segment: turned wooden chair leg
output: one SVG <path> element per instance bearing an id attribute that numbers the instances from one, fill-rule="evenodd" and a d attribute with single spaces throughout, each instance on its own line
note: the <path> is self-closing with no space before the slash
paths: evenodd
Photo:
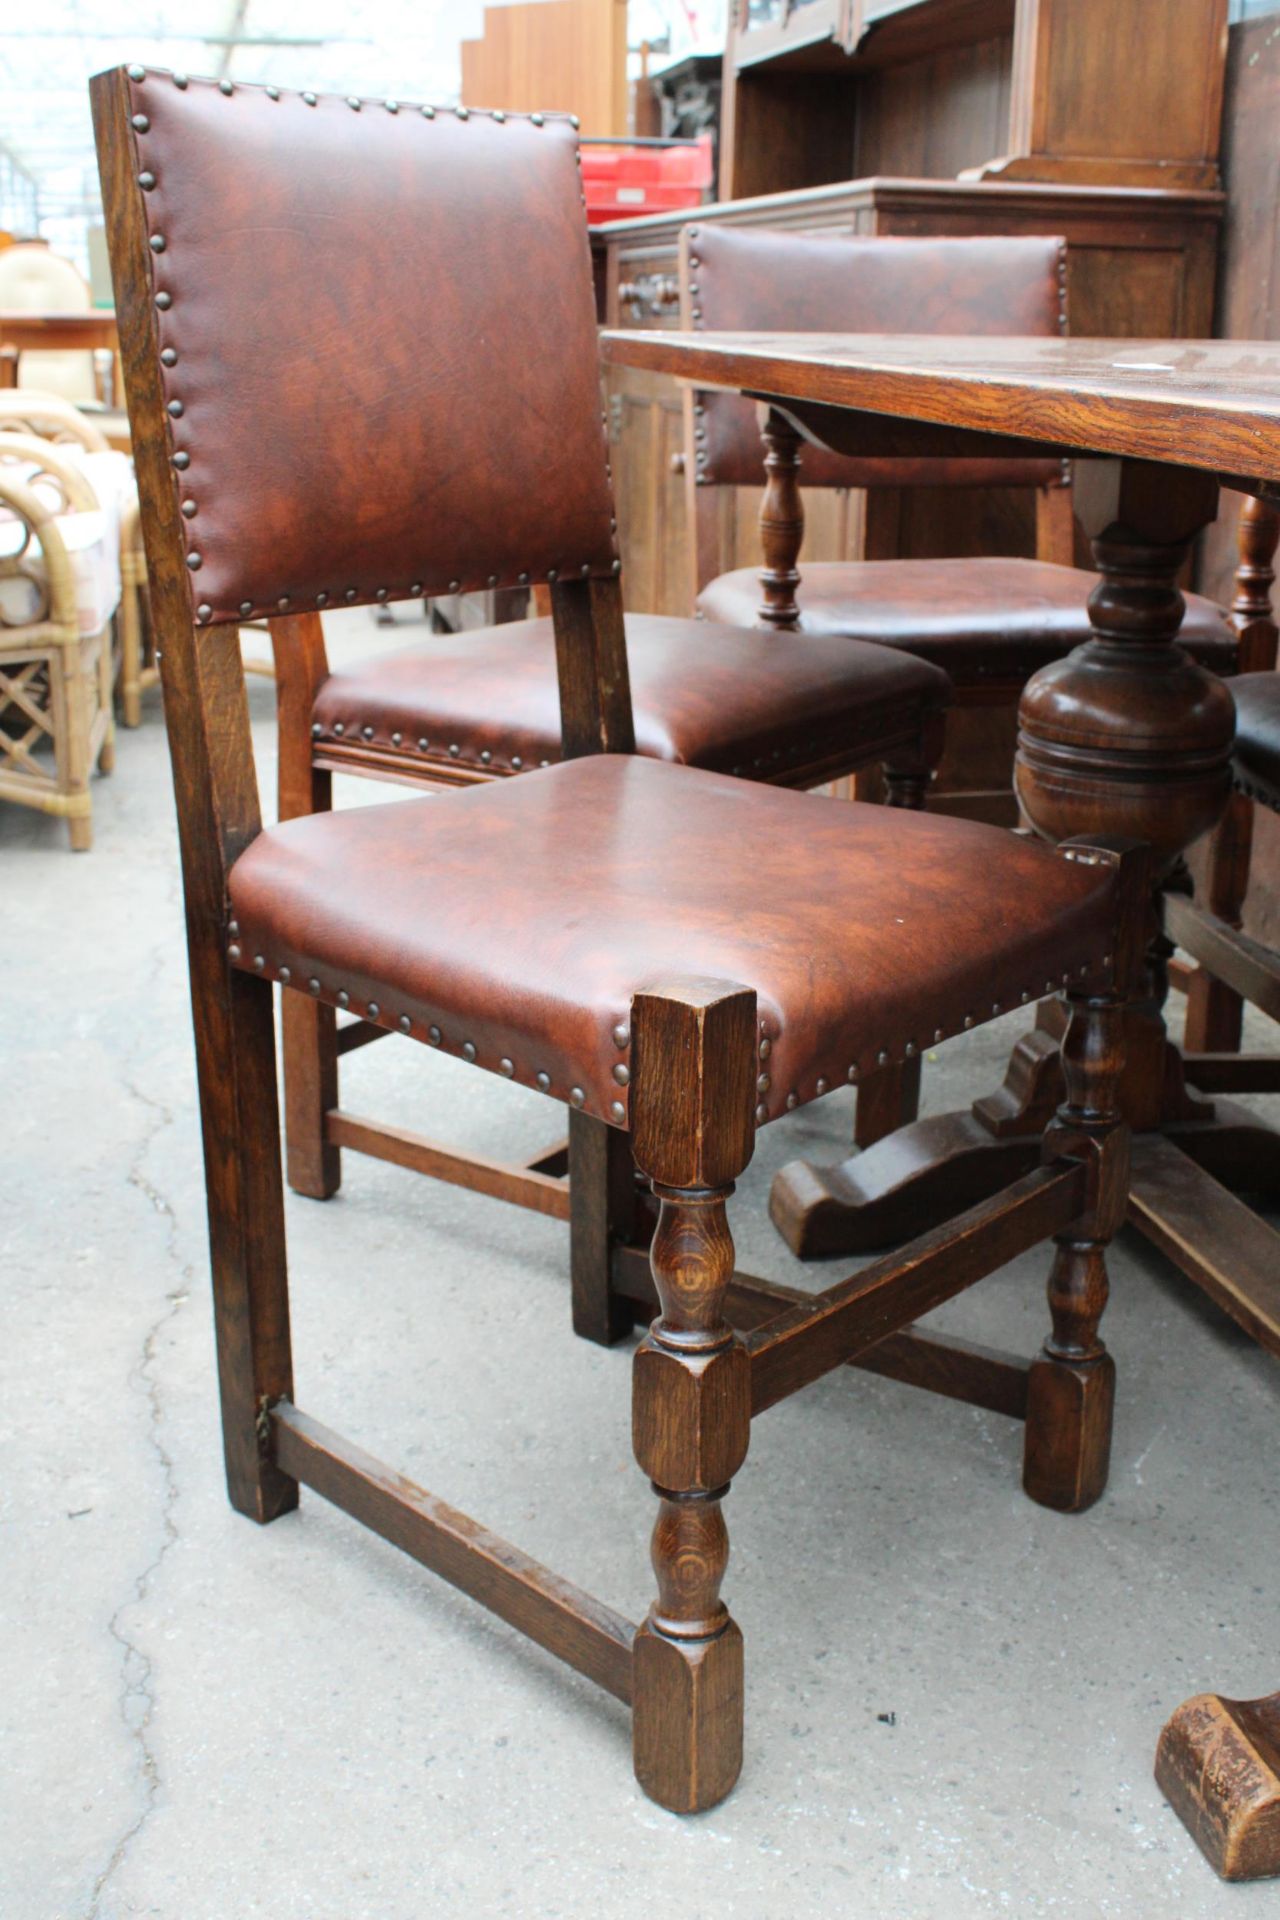
<path id="1" fill-rule="evenodd" d="M 719 1593 L 729 1553 L 722 1501 L 747 1452 L 750 1428 L 750 1362 L 745 1349 L 724 1318 L 723 1303 L 735 1263 L 725 1204 L 752 1152 L 757 1009 L 753 992 L 696 980 L 660 987 L 636 999 L 633 1008 L 634 1064 L 632 1120 L 634 1151 L 661 1205 L 650 1258 L 662 1312 L 635 1356 L 632 1437 L 637 1461 L 651 1480 L 660 1505 L 651 1545 L 658 1595 L 635 1638 L 633 1663 L 633 1753 L 637 1780 L 650 1797 L 673 1812 L 695 1812 L 714 1806 L 728 1794 L 741 1771 L 743 1722 L 743 1641 Z"/>
<path id="2" fill-rule="evenodd" d="M 271 984 L 224 965 L 224 978 L 212 984 L 192 980 L 208 1183 L 211 1255 L 219 1384 L 228 1493 L 234 1508 L 264 1524 L 297 1506 L 298 1483 L 275 1465 L 267 1450 L 267 1409 L 278 1399 L 292 1400 L 293 1386 Z"/>
<path id="3" fill-rule="evenodd" d="M 801 616 L 796 597 L 801 578 L 797 565 L 804 534 L 804 508 L 799 486 L 799 434 L 781 414 L 769 408 L 762 429 L 765 452 L 766 485 L 760 509 L 759 526 L 765 564 L 758 577 L 764 595 L 758 616 L 760 623 L 778 630 L 796 629 Z"/>
<path id="4" fill-rule="evenodd" d="M 325 1138 L 326 1115 L 339 1104 L 336 1011 L 294 993 L 282 995 L 282 1044 L 287 1182 L 292 1190 L 305 1197 L 327 1199 L 338 1190 L 341 1178 L 341 1150 Z M 332 802 L 332 775 L 312 765 L 311 720 L 315 697 L 329 670 L 319 614 L 274 619 L 270 624 L 277 693 L 278 768 L 278 816 L 282 820 L 330 810 Z"/>
<path id="5" fill-rule="evenodd" d="M 1047 1291 L 1053 1330 L 1029 1373 L 1023 1479 L 1025 1491 L 1038 1503 L 1065 1512 L 1083 1511 L 1096 1501 L 1106 1487 L 1110 1453 L 1116 1367 L 1097 1333 L 1109 1294 L 1105 1249 L 1124 1221 L 1128 1197 L 1129 1136 L 1117 1103 L 1123 1059 L 1123 1008 L 1119 994 L 1092 996 L 1068 995 L 1069 1019 L 1061 1049 L 1067 1100 L 1045 1134 L 1045 1158 L 1084 1158 L 1091 1169 L 1089 1207 L 1069 1233 L 1059 1236 Z"/>

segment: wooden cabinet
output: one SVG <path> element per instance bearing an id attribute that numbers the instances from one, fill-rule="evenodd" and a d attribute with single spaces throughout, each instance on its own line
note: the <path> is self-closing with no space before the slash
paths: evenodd
<path id="1" fill-rule="evenodd" d="M 800 188 L 859 175 L 903 173 L 952 176 L 971 170 L 981 177 L 1195 188 L 1216 186 L 1228 0 L 735 0 L 725 58 L 720 190 L 725 199 Z"/>

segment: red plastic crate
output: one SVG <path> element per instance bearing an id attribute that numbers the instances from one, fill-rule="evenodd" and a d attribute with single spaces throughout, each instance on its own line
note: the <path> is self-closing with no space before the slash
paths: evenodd
<path id="1" fill-rule="evenodd" d="M 656 211 L 698 207 L 712 178 L 712 140 L 708 134 L 695 140 L 672 142 L 584 142 L 582 146 L 582 174 L 589 224 L 597 225 Z"/>

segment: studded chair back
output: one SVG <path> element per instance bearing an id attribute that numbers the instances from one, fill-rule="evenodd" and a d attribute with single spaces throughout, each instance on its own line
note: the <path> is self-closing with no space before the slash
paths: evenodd
<path id="1" fill-rule="evenodd" d="M 947 334 L 1052 334 L 1066 331 L 1064 241 L 1042 237 L 884 238 L 798 234 L 770 229 L 694 224 L 681 237 L 682 325 L 693 330 L 791 331 Z M 1063 481 L 1060 460 L 851 459 L 807 445 L 802 453 L 804 486 L 843 487 L 979 485 L 1044 486 Z M 695 460 L 699 484 L 760 485 L 762 452 L 755 405 L 735 394 L 699 392 Z"/>
<path id="2" fill-rule="evenodd" d="M 199 624 L 436 594 L 614 574 L 619 566 L 599 397 L 594 309 L 575 127 L 569 116 L 455 111 L 212 81 L 135 68 L 128 72 L 133 159 L 143 196 L 172 483 L 184 521 L 193 618 Z"/>

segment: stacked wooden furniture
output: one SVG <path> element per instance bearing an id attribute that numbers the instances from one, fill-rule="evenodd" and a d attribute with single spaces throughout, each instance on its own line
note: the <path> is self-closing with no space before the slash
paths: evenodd
<path id="1" fill-rule="evenodd" d="M 1071 332 L 1100 337 L 1205 337 L 1212 332 L 1216 248 L 1223 207 L 1216 158 L 1225 48 L 1225 0 L 921 0 L 912 5 L 807 0 L 737 13 L 726 52 L 720 203 L 700 210 L 697 224 L 728 222 L 804 231 L 874 235 L 1042 234 L 1065 238 Z M 688 612 L 690 565 L 684 470 L 689 457 L 679 395 L 671 383 L 637 368 L 613 367 L 608 376 L 608 407 L 629 605 L 639 611 Z M 964 492 L 882 487 L 874 493 L 817 496 L 808 506 L 805 556 L 811 560 L 1036 552 L 1035 502 L 1006 488 Z M 593 237 L 601 318 L 613 326 L 661 329 L 679 326 L 678 241 L 683 215 L 615 223 Z M 939 784 L 975 787 L 1006 781 L 1014 743 L 1009 713 L 956 715 Z M 723 509 L 722 566 L 759 565 L 758 488 L 745 488 Z"/>

